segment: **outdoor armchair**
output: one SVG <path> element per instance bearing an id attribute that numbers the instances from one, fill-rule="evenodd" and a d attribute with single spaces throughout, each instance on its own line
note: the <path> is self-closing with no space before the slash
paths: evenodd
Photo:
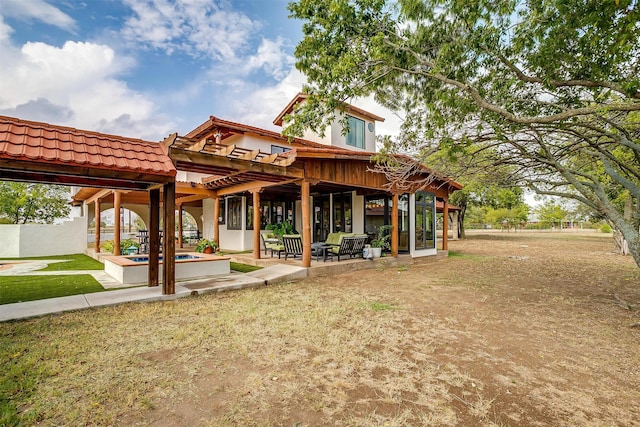
<path id="1" fill-rule="evenodd" d="M 272 258 L 275 252 L 277 253 L 279 259 L 281 256 L 281 254 L 284 250 L 284 245 L 277 239 L 273 233 L 261 231 L 260 235 L 263 244 L 265 256 L 267 255 L 267 251 L 270 251 Z"/>
<path id="2" fill-rule="evenodd" d="M 285 257 L 286 261 L 290 255 L 295 259 L 296 256 L 302 256 L 302 235 L 285 235 L 282 238 L 282 242 L 284 247 Z"/>

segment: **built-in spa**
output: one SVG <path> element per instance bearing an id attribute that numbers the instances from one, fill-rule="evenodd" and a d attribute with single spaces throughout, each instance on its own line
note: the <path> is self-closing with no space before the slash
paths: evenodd
<path id="1" fill-rule="evenodd" d="M 175 258 L 175 276 L 176 280 L 181 280 L 206 277 L 230 273 L 230 264 L 229 257 L 200 253 L 185 253 L 183 254 L 177 254 Z M 139 284 L 146 283 L 148 279 L 148 262 L 149 260 L 147 255 L 124 255 L 120 256 L 104 256 L 104 271 L 120 283 L 127 284 Z M 163 263 L 162 256 L 160 256 L 160 266 L 159 277 L 162 278 Z"/>

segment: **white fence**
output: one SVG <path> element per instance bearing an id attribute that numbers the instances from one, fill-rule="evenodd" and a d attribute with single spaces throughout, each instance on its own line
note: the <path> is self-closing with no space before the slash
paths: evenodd
<path id="1" fill-rule="evenodd" d="M 26 224 L 20 225 L 4 224 L 0 225 L 0 258 L 14 258 L 40 256 L 62 255 L 84 253 L 87 246 L 87 227 L 86 218 L 77 217 L 59 224 L 52 225 L 44 224 Z"/>

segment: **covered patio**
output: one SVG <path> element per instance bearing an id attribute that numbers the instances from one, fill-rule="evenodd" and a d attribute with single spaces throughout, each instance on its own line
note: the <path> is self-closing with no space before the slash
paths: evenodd
<path id="1" fill-rule="evenodd" d="M 147 202 L 150 214 L 149 227 L 158 237 L 160 229 L 161 192 L 163 196 L 163 223 L 165 235 L 173 234 L 174 224 L 175 180 L 176 170 L 163 145 L 158 143 L 30 121 L 0 115 L 0 180 L 66 185 L 95 188 L 98 194 L 93 200 L 99 203 L 100 195 L 112 194 L 114 207 L 119 205 L 122 195 L 131 192 L 144 192 Z M 158 239 L 152 238 L 150 243 L 148 281 L 148 286 L 159 286 L 159 261 L 160 247 Z M 167 262 L 163 271 L 162 294 L 175 294 L 175 268 L 173 262 Z M 175 240 L 165 238 L 163 248 L 165 258 L 172 259 L 175 253 Z M 119 240 L 115 246 L 119 249 Z"/>
<path id="2" fill-rule="evenodd" d="M 451 192 L 461 188 L 459 184 L 444 177 L 434 177 L 434 172 L 412 160 L 418 165 L 401 187 L 395 188 L 386 175 L 372 170 L 371 153 L 324 146 L 307 141 L 303 143 L 292 142 L 289 150 L 275 154 L 241 148 L 223 142 L 224 133 L 218 123 L 212 123 L 197 129 L 184 137 L 174 134 L 164 140 L 170 157 L 178 170 L 203 174 L 202 184 L 213 201 L 213 215 L 203 218 L 203 223 L 211 223 L 213 237 L 222 248 L 226 248 L 225 239 L 220 230 L 221 200 L 230 196 L 241 196 L 246 198 L 252 209 L 247 209 L 247 230 L 252 229 L 252 257 L 257 260 L 262 258 L 260 231 L 264 226 L 263 200 L 287 201 L 299 204 L 299 222 L 303 245 L 301 265 L 305 267 L 311 266 L 312 244 L 320 235 L 311 225 L 318 221 L 312 217 L 318 208 L 312 204 L 314 200 L 332 194 L 351 192 L 362 198 L 380 196 L 388 199 L 388 217 L 392 231 L 390 256 L 398 257 L 400 247 L 399 216 L 400 196 L 426 190 L 440 202 L 443 221 L 442 249 L 447 251 L 448 209 L 448 197 Z M 279 141 L 283 139 L 282 135 L 276 134 Z"/>

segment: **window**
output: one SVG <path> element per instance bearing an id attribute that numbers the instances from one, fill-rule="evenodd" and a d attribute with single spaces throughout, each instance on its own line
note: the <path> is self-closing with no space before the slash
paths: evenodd
<path id="1" fill-rule="evenodd" d="M 392 221 L 393 203 L 393 198 L 388 196 L 365 196 L 365 231 L 371 240 L 377 236 L 379 228 L 385 225 L 391 225 Z M 409 202 L 409 194 L 401 194 L 398 199 L 398 228 L 397 233 L 399 238 L 398 249 L 401 253 L 409 251 L 409 214 L 408 210 Z"/>
<path id="2" fill-rule="evenodd" d="M 286 152 L 291 150 L 290 148 L 282 147 L 281 146 L 271 145 L 271 154 L 278 154 Z"/>
<path id="3" fill-rule="evenodd" d="M 253 230 L 253 225 L 254 217 L 253 219 L 254 212 L 253 201 L 253 197 L 251 196 L 246 198 L 246 230 Z"/>
<path id="4" fill-rule="evenodd" d="M 220 215 L 218 219 L 218 223 L 221 224 L 225 224 L 226 212 L 225 208 L 226 204 L 224 198 L 220 198 L 219 203 L 219 213 Z"/>
<path id="5" fill-rule="evenodd" d="M 348 120 L 349 130 L 346 136 L 346 144 L 350 146 L 365 149 L 365 122 L 362 120 L 351 116 L 347 116 Z"/>
<path id="6" fill-rule="evenodd" d="M 231 230 L 241 230 L 242 224 L 242 197 L 234 197 L 228 199 L 228 224 L 227 228 Z"/>
<path id="7" fill-rule="evenodd" d="M 343 232 L 352 233 L 352 193 L 344 193 L 342 194 L 333 194 L 333 206 L 334 210 L 333 221 L 333 232 Z"/>
<path id="8" fill-rule="evenodd" d="M 417 192 L 415 195 L 415 249 L 430 249 L 435 248 L 434 228 L 435 220 L 435 198 L 433 194 L 424 192 Z"/>
<path id="9" fill-rule="evenodd" d="M 294 210 L 295 202 L 291 201 L 278 201 L 266 199 L 261 199 L 260 204 L 261 229 L 265 230 L 267 225 L 281 223 L 288 220 L 291 224 L 294 224 Z M 246 230 L 253 230 L 253 214 L 254 210 L 252 198 L 247 198 L 246 213 Z"/>

